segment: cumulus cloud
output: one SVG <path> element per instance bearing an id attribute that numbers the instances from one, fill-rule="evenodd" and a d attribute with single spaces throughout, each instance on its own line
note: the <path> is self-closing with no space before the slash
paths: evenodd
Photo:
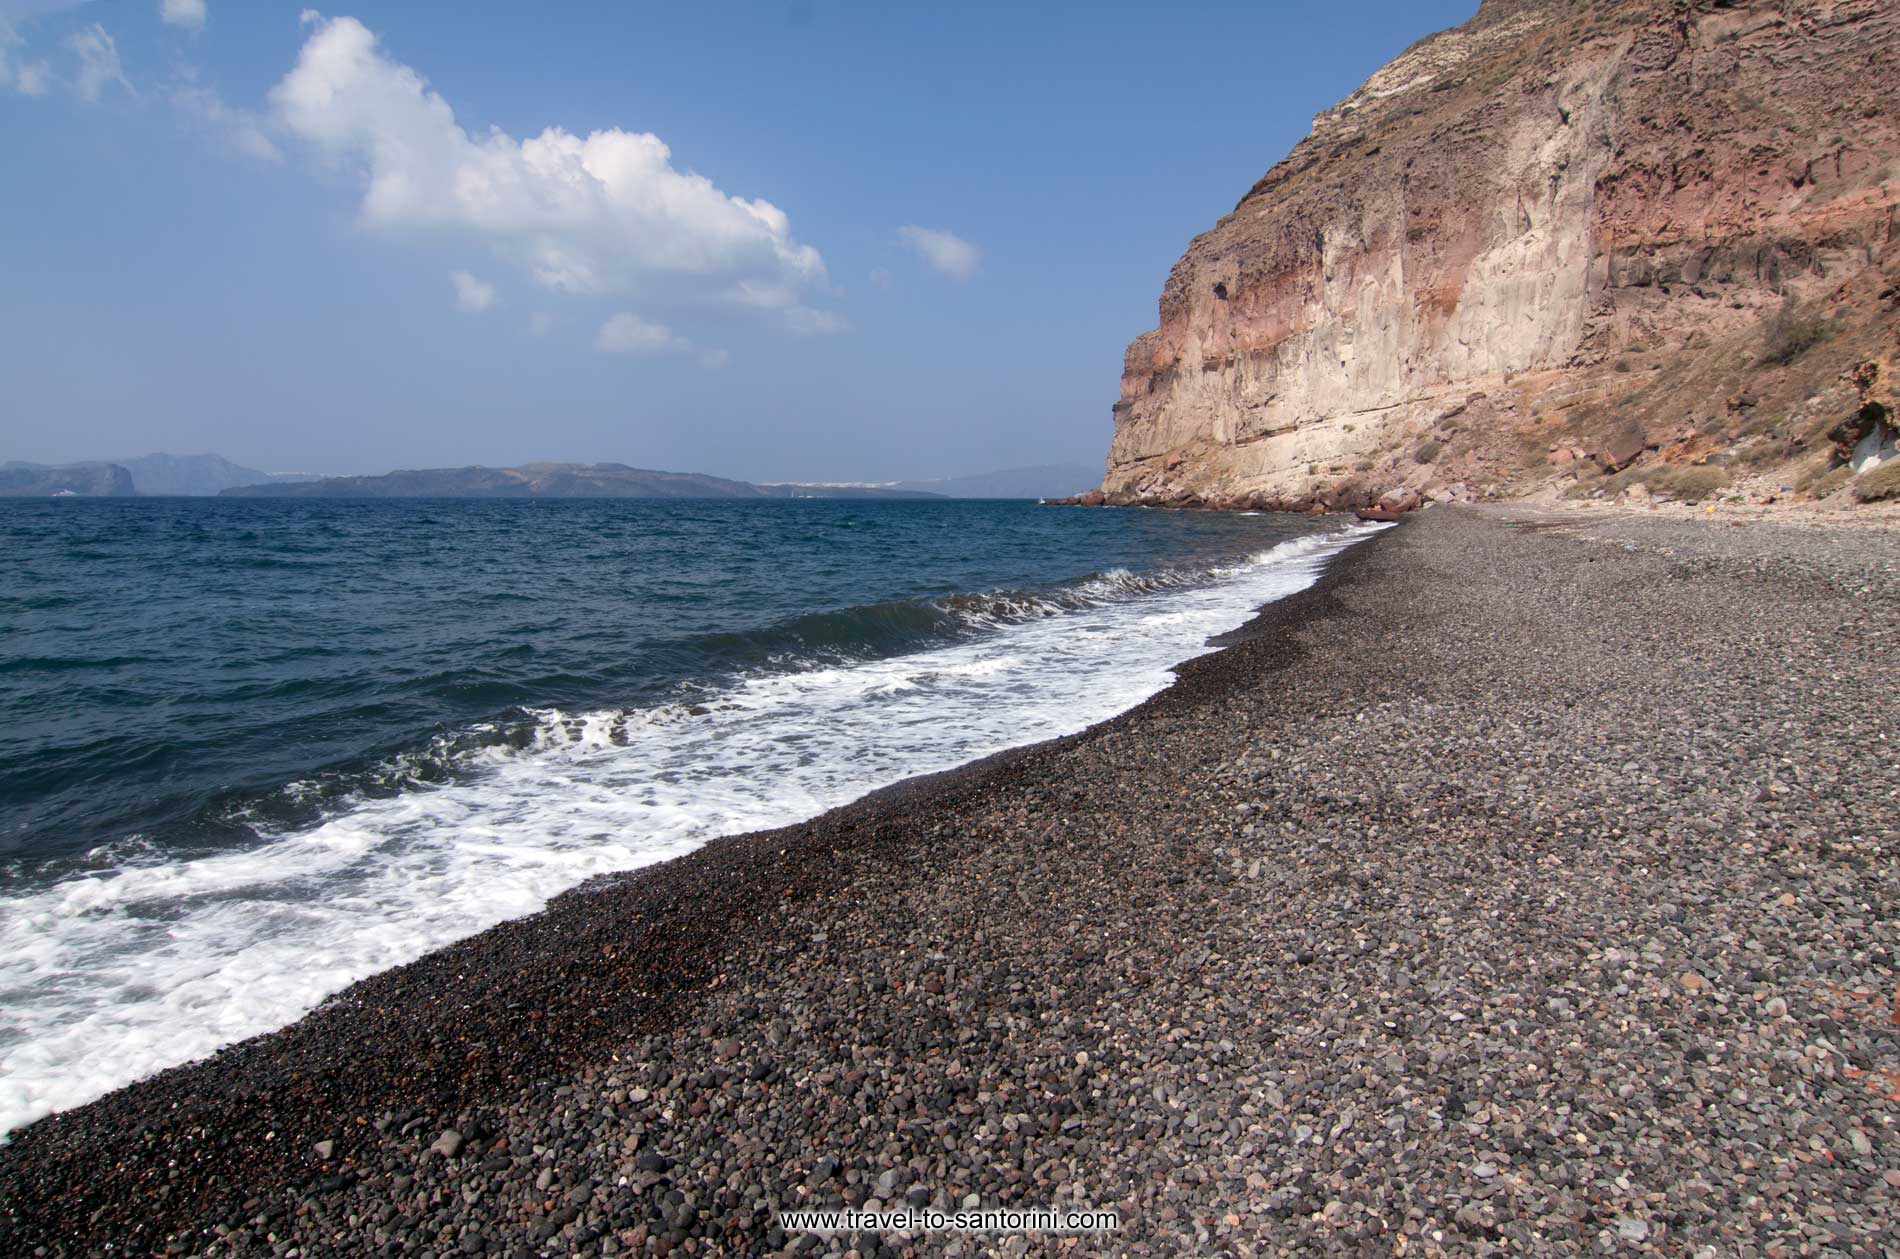
<path id="1" fill-rule="evenodd" d="M 701 302 L 729 297 L 739 284 L 769 288 L 792 295 L 787 303 L 767 308 L 781 313 L 804 309 L 801 293 L 824 283 L 824 265 L 817 251 L 794 240 L 786 214 L 768 202 L 729 195 L 703 176 L 675 168 L 669 148 L 656 135 L 610 129 L 579 136 L 553 125 L 523 140 L 497 129 L 472 135 L 417 71 L 385 55 L 373 33 L 354 18 L 305 14 L 312 29 L 294 67 L 270 95 L 275 117 L 285 129 L 333 159 L 354 166 L 365 182 L 361 214 L 365 223 L 381 229 L 452 232 L 482 237 L 550 289 L 574 294 L 680 291 Z"/>
<path id="2" fill-rule="evenodd" d="M 914 252 L 931 268 L 958 282 L 965 282 L 972 278 L 980 268 L 983 254 L 980 247 L 946 230 L 926 228 L 914 225 L 904 225 L 897 230 L 899 242 Z"/>
<path id="3" fill-rule="evenodd" d="M 193 30 L 204 28 L 207 17 L 206 0 L 161 0 L 159 11 L 161 21 L 168 25 Z"/>
<path id="4" fill-rule="evenodd" d="M 596 348 L 604 352 L 628 354 L 648 354 L 685 350 L 691 347 L 686 340 L 675 335 L 664 325 L 647 321 L 629 312 L 620 312 L 608 319 L 598 332 L 595 343 Z"/>
<path id="5" fill-rule="evenodd" d="M 455 291 L 457 305 L 461 310 L 472 313 L 486 311 L 496 304 L 497 292 L 494 285 L 484 281 L 464 270 L 456 270 L 450 274 Z"/>
<path id="6" fill-rule="evenodd" d="M 84 101 L 97 101 L 106 88 L 114 84 L 130 89 L 115 42 L 100 24 L 94 23 L 68 36 L 66 44 L 80 62 L 73 81 L 73 89 Z"/>

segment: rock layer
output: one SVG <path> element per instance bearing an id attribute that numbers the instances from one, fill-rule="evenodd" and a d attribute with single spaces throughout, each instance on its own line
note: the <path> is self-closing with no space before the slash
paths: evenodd
<path id="1" fill-rule="evenodd" d="M 1877 0 L 1810 0 L 1796 4 L 1714 0 L 1487 0 L 1470 22 L 1417 43 L 1334 109 L 1178 262 L 1160 298 L 1160 325 L 1129 345 L 1103 491 L 1108 502 L 1251 501 L 1365 506 L 1381 497 L 1522 491 L 1545 479 L 1619 471 L 1646 456 L 1681 464 L 1738 455 L 1764 467 L 1816 457 L 1822 430 L 1855 410 L 1851 370 L 1871 363 L 1884 406 L 1891 408 L 1900 325 L 1900 103 L 1888 81 L 1900 47 L 1900 9 Z"/>

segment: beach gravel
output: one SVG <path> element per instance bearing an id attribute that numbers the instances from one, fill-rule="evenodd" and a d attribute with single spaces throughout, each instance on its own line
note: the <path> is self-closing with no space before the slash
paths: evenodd
<path id="1" fill-rule="evenodd" d="M 717 843 L 681 861 L 584 885 L 549 908 L 347 990 L 300 1024 L 24 1129 L 0 1154 L 0 1253 L 338 1256 L 807 1254 L 1882 1255 L 1900 1248 L 1900 982 L 1895 961 L 1900 809 L 1894 674 L 1900 619 L 1900 534 L 1434 508 L 1345 555 L 1313 591 L 1268 607 L 1240 642 L 1191 664 L 1162 697 L 1084 734 L 892 791 L 799 827 Z M 1114 1207 L 1122 1229 L 1086 1237 L 788 1234 L 780 1209 L 848 1205 Z"/>

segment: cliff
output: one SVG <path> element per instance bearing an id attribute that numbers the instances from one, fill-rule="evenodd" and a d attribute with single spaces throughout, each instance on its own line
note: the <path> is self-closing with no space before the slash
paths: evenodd
<path id="1" fill-rule="evenodd" d="M 1900 329 L 1900 143 L 1900 7 L 1883 0 L 1487 0 L 1468 23 L 1418 42 L 1334 109 L 1174 266 L 1160 299 L 1160 325 L 1129 345 L 1101 497 L 1112 502 L 1360 506 L 1559 489 L 1572 494 L 1758 492 L 1844 495 L 1853 473 L 1891 452 Z"/>

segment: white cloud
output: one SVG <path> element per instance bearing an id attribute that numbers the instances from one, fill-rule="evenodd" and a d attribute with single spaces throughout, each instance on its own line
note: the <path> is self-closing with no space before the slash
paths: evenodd
<path id="1" fill-rule="evenodd" d="M 65 42 L 78 59 L 79 65 L 73 84 L 74 91 L 85 101 L 96 101 L 107 87 L 116 83 L 130 91 L 130 85 L 125 76 L 116 43 L 100 24 L 95 23 L 73 33 Z"/>
<path id="2" fill-rule="evenodd" d="M 798 335 L 824 335 L 843 331 L 847 326 L 845 319 L 832 312 L 815 309 L 803 304 L 797 291 L 786 285 L 741 281 L 725 293 L 725 301 L 738 306 L 769 313 L 784 329 Z"/>
<path id="3" fill-rule="evenodd" d="M 232 152 L 261 161 L 276 162 L 282 157 L 266 129 L 266 120 L 248 111 L 230 107 L 216 92 L 204 87 L 189 85 L 175 89 L 171 97 L 173 105 L 196 126 Z"/>
<path id="4" fill-rule="evenodd" d="M 551 331 L 554 321 L 552 316 L 546 312 L 538 311 L 532 313 L 529 317 L 527 329 L 530 334 L 537 337 L 544 336 Z"/>
<path id="5" fill-rule="evenodd" d="M 467 271 L 457 270 L 450 274 L 455 291 L 457 304 L 461 310 L 472 313 L 485 311 L 496 305 L 497 295 L 495 286 L 480 279 Z"/>
<path id="6" fill-rule="evenodd" d="M 888 269 L 881 267 L 876 267 L 869 274 L 869 278 L 872 284 L 878 288 L 883 289 L 890 289 L 894 282 L 894 276 Z"/>
<path id="7" fill-rule="evenodd" d="M 829 311 L 820 310 L 804 306 L 794 306 L 780 312 L 779 321 L 786 330 L 799 336 L 820 336 L 841 333 L 849 327 L 848 322 L 841 316 Z"/>
<path id="8" fill-rule="evenodd" d="M 794 295 L 780 311 L 802 306 L 801 292 L 823 284 L 825 266 L 816 250 L 793 240 L 786 214 L 768 202 L 728 195 L 702 176 L 674 168 L 669 148 L 655 135 L 611 129 L 579 136 L 555 126 L 522 140 L 496 129 L 472 135 L 458 122 L 451 107 L 414 69 L 384 56 L 373 33 L 353 18 L 305 17 L 313 26 L 296 65 L 271 93 L 274 114 L 284 127 L 333 159 L 357 164 L 366 185 L 361 211 L 365 223 L 382 229 L 445 231 L 482 237 L 550 289 L 583 295 L 631 291 L 715 302 L 737 283 L 773 287 Z"/>
<path id="9" fill-rule="evenodd" d="M 0 41 L 0 89 L 10 88 L 22 95 L 36 97 L 45 95 L 52 83 L 52 74 L 49 65 L 43 60 L 16 65 L 9 58 L 6 44 Z"/>
<path id="10" fill-rule="evenodd" d="M 23 65 L 13 72 L 13 83 L 19 92 L 30 97 L 37 97 L 45 95 L 51 85 L 51 70 L 48 64 L 42 60 Z"/>
<path id="11" fill-rule="evenodd" d="M 188 29 L 202 29 L 206 23 L 207 13 L 205 0 L 161 0 L 159 10 L 161 21 L 168 25 Z"/>
<path id="12" fill-rule="evenodd" d="M 972 278 L 980 268 L 983 254 L 980 247 L 946 230 L 926 228 L 914 225 L 906 225 L 899 228 L 897 233 L 900 243 L 914 252 L 936 271 L 958 282 L 965 282 Z"/>
<path id="13" fill-rule="evenodd" d="M 0 18 L 0 90 L 11 90 L 30 97 L 43 96 L 51 84 L 51 70 L 43 60 L 17 65 L 13 59 L 13 50 L 21 46 L 24 41 L 4 18 Z"/>
<path id="14" fill-rule="evenodd" d="M 598 332 L 595 343 L 597 349 L 605 352 L 631 354 L 645 354 L 685 350 L 691 347 L 687 341 L 675 335 L 664 325 L 647 321 L 627 312 L 620 312 L 608 319 Z"/>

